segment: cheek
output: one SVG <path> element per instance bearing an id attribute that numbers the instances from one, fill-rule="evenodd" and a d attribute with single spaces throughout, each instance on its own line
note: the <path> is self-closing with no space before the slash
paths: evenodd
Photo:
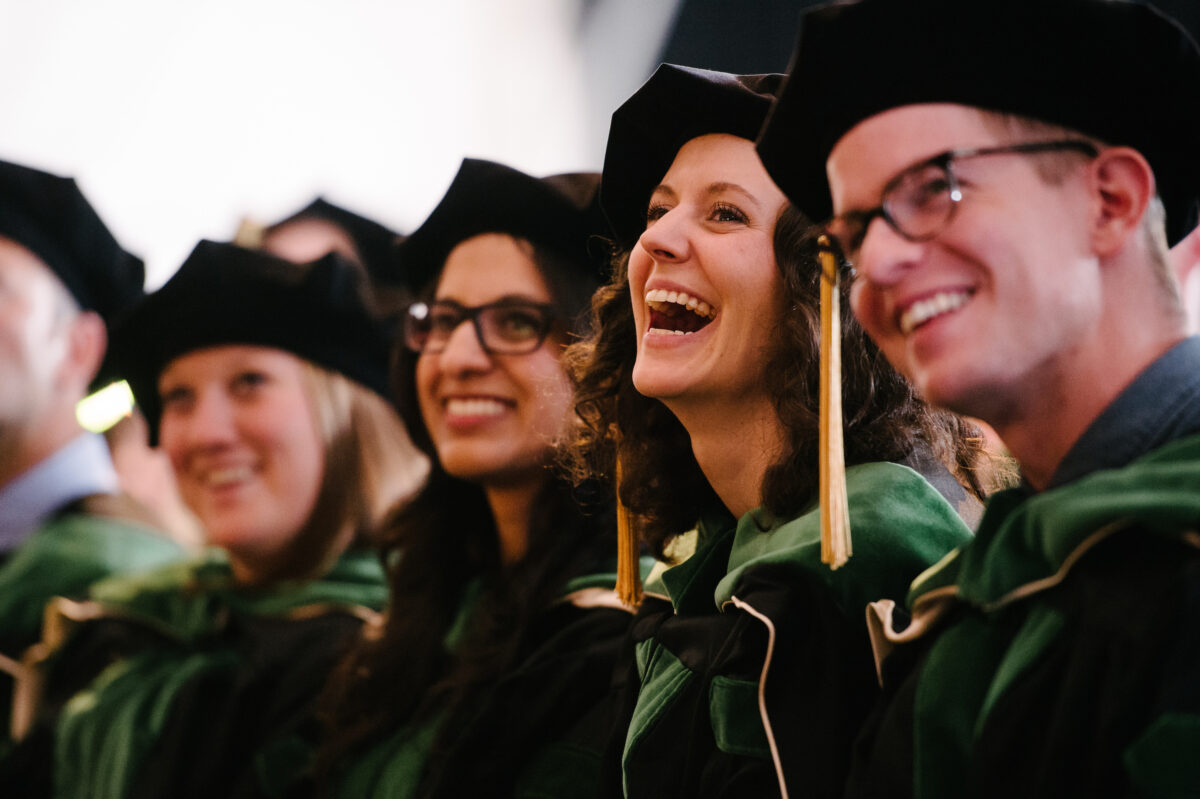
<path id="1" fill-rule="evenodd" d="M 850 307 L 855 317 L 870 336 L 877 338 L 880 328 L 880 302 L 877 295 L 865 281 L 857 281 L 850 289 Z"/>
<path id="2" fill-rule="evenodd" d="M 435 398 L 439 372 L 436 362 L 436 356 L 429 356 L 423 355 L 418 359 L 414 373 L 414 378 L 418 402 L 426 427 L 431 430 L 433 429 L 433 416 L 436 406 Z"/>
<path id="3" fill-rule="evenodd" d="M 534 355 L 535 360 L 530 363 L 531 368 L 527 378 L 534 401 L 532 405 L 536 422 L 541 429 L 558 430 L 572 412 L 573 394 L 570 382 L 557 357 L 548 352 L 544 348 Z"/>

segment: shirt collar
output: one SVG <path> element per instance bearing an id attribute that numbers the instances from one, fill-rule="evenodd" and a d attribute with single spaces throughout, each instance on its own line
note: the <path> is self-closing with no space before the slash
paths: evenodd
<path id="1" fill-rule="evenodd" d="M 1169 442 L 1200 431 L 1200 336 L 1192 336 L 1174 346 L 1142 372 L 1094 421 L 1070 450 L 1055 472 L 1048 488 L 1059 487 L 1096 471 L 1121 467 Z"/>
<path id="2" fill-rule="evenodd" d="M 86 432 L 80 434 L 65 446 L 0 488 L 0 554 L 14 549 L 37 530 L 53 513 L 65 505 L 82 497 L 100 493 L 116 493 L 119 489 L 119 482 L 105 439 L 100 435 Z"/>

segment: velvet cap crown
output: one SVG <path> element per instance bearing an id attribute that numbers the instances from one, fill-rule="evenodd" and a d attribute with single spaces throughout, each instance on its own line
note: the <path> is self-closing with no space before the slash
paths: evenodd
<path id="1" fill-rule="evenodd" d="M 147 418 L 152 441 L 156 441 L 161 413 L 157 380 L 172 359 L 205 347 L 236 344 L 267 346 L 283 350 L 332 371 L 338 372 L 388 399 L 388 371 L 390 342 L 386 327 L 370 312 L 362 273 L 338 254 L 330 254 L 308 264 L 296 264 L 270 255 L 229 244 L 201 241 L 170 280 L 138 305 L 116 325 L 112 346 L 117 363 Z"/>
<path id="2" fill-rule="evenodd" d="M 79 189 L 74 180 L 0 160 L 0 235 L 21 245 L 33 253 L 56 274 L 83 310 L 95 311 L 109 321 L 144 295 L 144 266 L 140 259 L 123 250 Z"/>
<path id="3" fill-rule="evenodd" d="M 646 211 L 651 194 L 668 170 L 681 146 L 695 137 L 715 133 L 724 133 L 755 140 L 783 78 L 783 74 L 741 75 L 663 64 L 612 116 L 600 188 L 600 203 L 621 249 L 631 250 L 646 227 Z"/>
<path id="4" fill-rule="evenodd" d="M 590 273 L 600 275 L 602 267 L 593 239 L 603 233 L 602 220 L 594 200 L 600 176 L 596 173 L 573 173 L 536 178 L 504 165 L 486 160 L 465 158 L 442 199 L 422 225 L 400 244 L 392 275 L 386 278 L 418 292 L 427 287 L 440 272 L 447 257 L 460 242 L 484 233 L 505 233 L 557 252 Z"/>
<path id="5" fill-rule="evenodd" d="M 330 223 L 341 229 L 350 237 L 362 258 L 369 275 L 374 276 L 385 270 L 393 250 L 401 236 L 384 225 L 326 200 L 322 197 L 318 197 L 305 207 L 265 228 L 263 233 L 267 235 L 291 223 L 306 220 L 318 220 Z"/>
<path id="6" fill-rule="evenodd" d="M 1073 129 L 1110 144 L 1136 148 L 1151 164 L 1166 211 L 1168 239 L 1173 245 L 1195 226 L 1200 189 L 1200 51 L 1180 26 L 1145 4 L 1118 0 L 862 0 L 823 6 L 804 15 L 786 83 L 759 140 L 758 151 L 771 177 L 810 219 L 825 220 L 833 213 L 824 163 L 837 142 L 859 122 L 891 108 L 920 103 L 953 103 L 1022 116 Z"/>

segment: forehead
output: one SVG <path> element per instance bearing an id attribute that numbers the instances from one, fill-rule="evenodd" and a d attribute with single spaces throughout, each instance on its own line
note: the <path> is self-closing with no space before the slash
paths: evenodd
<path id="1" fill-rule="evenodd" d="M 34 253 L 14 240 L 0 236 L 0 274 L 10 283 L 19 282 L 24 285 L 61 286 L 61 283 L 51 269 Z M 66 291 L 65 285 L 61 290 Z"/>
<path id="2" fill-rule="evenodd" d="M 989 127 L 981 110 L 970 106 L 938 103 L 902 106 L 879 113 L 861 121 L 840 138 L 827 159 L 826 166 L 835 214 L 865 205 L 876 205 L 883 188 L 897 173 L 916 163 L 952 149 L 989 146 L 1000 143 L 1001 137 L 994 127 Z"/>
<path id="3" fill-rule="evenodd" d="M 219 376 L 250 366 L 282 372 L 299 374 L 302 369 L 302 361 L 290 352 L 267 346 L 237 344 L 212 346 L 190 351 L 174 358 L 168 362 L 160 376 L 161 380 L 201 379 L 212 376 Z"/>
<path id="4" fill-rule="evenodd" d="M 532 258 L 532 250 L 529 245 L 505 234 L 489 233 L 475 236 L 460 243 L 447 256 L 438 284 L 436 295 L 438 299 L 452 299 L 465 305 L 481 305 L 509 296 L 523 296 L 539 302 L 551 302 L 551 296 L 545 280 Z"/>
<path id="5" fill-rule="evenodd" d="M 778 192 L 758 157 L 753 141 L 729 134 L 713 133 L 691 139 L 681 146 L 662 180 L 662 184 L 673 187 L 675 183 L 694 180 L 706 183 L 727 181 L 753 190 Z"/>

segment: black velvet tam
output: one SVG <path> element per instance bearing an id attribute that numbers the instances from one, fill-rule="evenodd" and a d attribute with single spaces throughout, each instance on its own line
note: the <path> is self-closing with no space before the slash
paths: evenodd
<path id="1" fill-rule="evenodd" d="M 380 223 L 318 197 L 307 206 L 264 229 L 264 234 L 269 234 L 294 222 L 309 220 L 318 220 L 331 223 L 345 232 L 353 242 L 369 274 L 374 277 L 386 270 L 394 249 L 401 238 L 399 234 Z"/>
<path id="2" fill-rule="evenodd" d="M 613 113 L 606 150 L 600 194 L 601 205 L 621 249 L 631 250 L 646 227 L 647 206 L 652 193 L 668 170 L 681 146 L 695 137 L 715 133 L 724 133 L 755 140 L 783 78 L 782 74 L 740 75 L 662 64 L 643 86 Z"/>
<path id="3" fill-rule="evenodd" d="M 229 244 L 201 241 L 175 274 L 162 288 L 151 294 L 116 325 L 112 344 L 117 364 L 147 418 L 152 440 L 156 442 L 161 410 L 156 382 L 171 360 L 198 349 L 229 344 L 248 344 L 278 348 L 340 373 L 385 397 L 389 396 L 387 373 L 390 343 L 386 327 L 368 310 L 366 290 L 361 272 L 336 253 L 306 264 L 296 264 L 270 255 Z"/>
<path id="4" fill-rule="evenodd" d="M 464 160 L 441 201 L 422 225 L 401 244 L 390 280 L 417 292 L 427 288 L 440 272 L 446 258 L 459 243 L 484 233 L 505 233 L 557 252 L 589 272 L 600 275 L 602 251 L 596 247 L 594 238 L 603 233 L 601 219 L 594 200 L 600 176 L 595 173 L 570 173 L 539 179 L 507 166 L 486 160 L 468 158 Z"/>
<path id="5" fill-rule="evenodd" d="M 144 290 L 144 268 L 141 260 L 122 249 L 78 188 L 74 180 L 0 160 L 0 235 L 29 249 L 56 274 L 84 310 L 95 311 L 108 320 L 142 297 Z"/>
<path id="6" fill-rule="evenodd" d="M 1074 129 L 1112 145 L 1128 145 L 1140 151 L 1152 165 L 1166 210 L 1168 238 L 1173 244 L 1194 227 L 1200 189 L 1200 51 L 1180 26 L 1145 4 L 1120 0 L 862 0 L 825 6 L 804 15 L 787 82 L 759 139 L 758 150 L 770 174 L 794 203 L 811 218 L 822 221 L 833 213 L 824 163 L 836 143 L 859 122 L 891 108 L 920 103 L 954 103 L 1023 116 Z"/>

